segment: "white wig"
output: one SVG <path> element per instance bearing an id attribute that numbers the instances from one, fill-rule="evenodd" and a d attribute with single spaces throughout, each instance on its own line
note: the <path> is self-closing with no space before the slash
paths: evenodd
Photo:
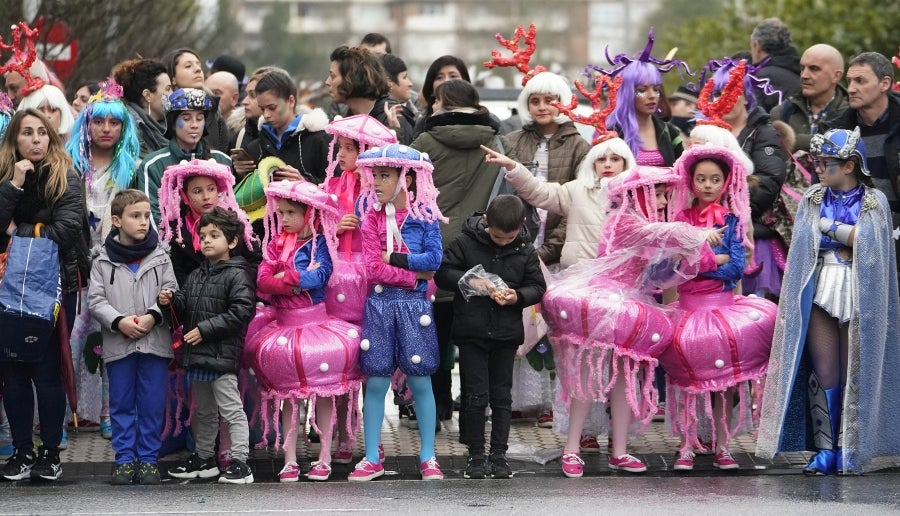
<path id="1" fill-rule="evenodd" d="M 725 147 L 739 157 L 747 170 L 748 175 L 753 173 L 754 169 L 754 165 L 751 159 L 744 151 L 734 135 L 729 131 L 724 128 L 711 124 L 697 124 L 689 135 L 692 142 L 708 143 L 719 146 Z"/>
<path id="2" fill-rule="evenodd" d="M 532 125 L 534 121 L 528 110 L 528 105 L 529 99 L 532 94 L 547 94 L 556 96 L 558 100 L 564 104 L 568 104 L 571 100 L 572 96 L 572 92 L 566 80 L 560 76 L 551 72 L 541 72 L 528 80 L 524 88 L 520 93 L 517 102 L 519 115 L 522 122 L 523 126 Z M 561 124 L 570 121 L 569 117 L 561 113 L 554 118 L 554 123 Z"/>
<path id="3" fill-rule="evenodd" d="M 74 124 L 74 118 L 72 114 L 70 106 L 63 92 L 55 86 L 47 84 L 24 97 L 18 107 L 19 110 L 30 109 L 28 108 L 39 110 L 40 106 L 46 103 L 53 108 L 59 110 L 61 115 L 60 120 L 60 125 L 56 132 L 61 135 L 68 135 Z"/>
<path id="4" fill-rule="evenodd" d="M 594 167 L 595 162 L 601 157 L 609 153 L 617 155 L 623 158 L 625 162 L 625 167 L 622 172 L 632 169 L 637 165 L 634 155 L 625 141 L 620 138 L 612 138 L 594 145 L 580 163 L 577 170 L 576 179 L 588 187 L 593 187 L 597 184 L 598 180 Z"/>

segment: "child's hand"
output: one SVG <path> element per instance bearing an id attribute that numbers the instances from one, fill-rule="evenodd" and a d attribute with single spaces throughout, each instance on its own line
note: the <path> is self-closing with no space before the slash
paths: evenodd
<path id="1" fill-rule="evenodd" d="M 172 291 L 168 289 L 164 289 L 159 292 L 158 298 L 158 306 L 162 307 L 170 306 L 173 295 Z"/>
<path id="2" fill-rule="evenodd" d="M 383 251 L 381 256 L 382 258 L 383 263 L 388 264 L 390 263 L 390 253 L 386 251 Z"/>
<path id="3" fill-rule="evenodd" d="M 276 273 L 273 277 L 277 279 L 283 279 L 285 274 L 283 270 L 282 272 Z"/>
<path id="4" fill-rule="evenodd" d="M 359 227 L 360 218 L 354 214 L 345 214 L 341 219 L 338 225 L 336 230 L 336 234 L 341 234 L 346 231 L 350 231 L 355 230 Z"/>
<path id="5" fill-rule="evenodd" d="M 199 345 L 202 341 L 202 336 L 198 328 L 194 328 L 183 335 L 183 341 L 191 345 Z"/>
<path id="6" fill-rule="evenodd" d="M 150 332 L 156 324 L 156 321 L 152 314 L 145 314 L 139 317 L 135 317 L 135 322 L 144 330 L 145 334 Z"/>
<path id="7" fill-rule="evenodd" d="M 416 273 L 416 279 L 419 280 L 423 280 L 427 281 L 431 280 L 434 276 L 436 271 L 420 271 Z"/>
<path id="8" fill-rule="evenodd" d="M 486 163 L 494 163 L 510 171 L 516 168 L 517 163 L 513 160 L 505 155 L 495 151 L 481 144 L 481 149 L 486 153 L 485 160 Z"/>
<path id="9" fill-rule="evenodd" d="M 491 293 L 491 297 L 497 304 L 502 306 L 511 305 L 515 304 L 518 300 L 516 291 L 513 289 L 506 289 L 504 290 L 496 290 Z"/>
<path id="10" fill-rule="evenodd" d="M 120 332 L 129 339 L 138 339 L 146 335 L 147 331 L 140 324 L 139 317 L 132 315 L 128 315 L 119 320 L 118 327 Z"/>
<path id="11" fill-rule="evenodd" d="M 726 225 L 721 228 L 717 229 L 712 229 L 708 231 L 706 236 L 706 240 L 709 245 L 714 248 L 722 245 L 724 233 L 727 227 Z"/>
<path id="12" fill-rule="evenodd" d="M 727 254 L 717 254 L 716 257 L 716 261 L 717 265 L 724 265 L 729 263 L 730 261 L 730 256 Z"/>

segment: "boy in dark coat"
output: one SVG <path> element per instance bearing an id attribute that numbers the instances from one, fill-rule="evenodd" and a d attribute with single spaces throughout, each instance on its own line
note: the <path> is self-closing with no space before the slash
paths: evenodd
<path id="1" fill-rule="evenodd" d="M 231 438 L 231 463 L 219 477 L 219 482 L 241 484 L 254 482 L 253 474 L 246 463 L 249 453 L 249 429 L 238 386 L 237 380 L 245 333 L 255 311 L 255 281 L 248 263 L 242 256 L 230 257 L 244 232 L 243 224 L 233 211 L 218 207 L 202 215 L 198 223 L 198 230 L 204 262 L 190 274 L 179 292 L 161 291 L 158 302 L 160 306 L 174 305 L 174 311 L 184 328 L 182 365 L 187 368 L 196 408 L 193 424 L 197 451 L 182 464 L 169 470 L 169 475 L 178 478 L 209 478 L 220 474 L 214 452 L 219 416 L 224 419 Z"/>
<path id="2" fill-rule="evenodd" d="M 512 374 L 516 350 L 524 338 L 522 310 L 540 301 L 546 289 L 537 254 L 524 228 L 525 208 L 518 196 L 500 195 L 493 200 L 484 214 L 478 212 L 467 220 L 460 234 L 445 250 L 441 267 L 434 278 L 440 288 L 455 292 L 452 337 L 459 347 L 463 407 L 460 417 L 460 440 L 469 446 L 469 456 L 465 478 L 484 478 L 488 472 L 495 478 L 510 478 L 511 472 L 506 457 L 510 427 Z M 492 412 L 492 423 L 489 472 L 485 460 L 485 409 L 489 404 Z M 477 265 L 504 282 L 507 288 L 497 288 L 497 278 L 475 277 L 467 272 Z M 463 279 L 465 289 L 476 292 L 466 301 L 459 284 Z"/>

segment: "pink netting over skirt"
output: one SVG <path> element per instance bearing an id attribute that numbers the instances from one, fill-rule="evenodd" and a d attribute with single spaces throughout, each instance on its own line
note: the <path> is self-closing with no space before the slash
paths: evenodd
<path id="1" fill-rule="evenodd" d="M 576 297 L 557 289 L 550 289 L 543 299 L 543 314 L 550 328 L 549 336 L 557 356 L 556 361 L 561 383 L 561 397 L 605 402 L 609 393 L 616 381 L 625 380 L 629 404 L 635 417 L 644 424 L 648 424 L 656 410 L 658 394 L 653 385 L 653 370 L 657 364 L 656 357 L 666 349 L 672 339 L 673 327 L 666 309 L 651 300 L 625 296 L 613 290 L 601 290 L 591 297 Z"/>

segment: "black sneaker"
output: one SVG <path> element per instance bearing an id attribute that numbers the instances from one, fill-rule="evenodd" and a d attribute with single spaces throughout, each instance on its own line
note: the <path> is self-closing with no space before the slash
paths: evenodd
<path id="1" fill-rule="evenodd" d="M 183 479 L 204 478 L 212 478 L 220 474 L 215 458 L 201 459 L 197 453 L 193 453 L 186 461 L 167 472 L 170 476 Z"/>
<path id="2" fill-rule="evenodd" d="M 2 476 L 7 480 L 14 481 L 28 478 L 33 467 L 36 461 L 35 453 L 33 449 L 16 449 L 13 456 L 6 463 L 2 470 Z"/>
<path id="3" fill-rule="evenodd" d="M 408 415 L 406 423 L 405 423 L 408 428 L 414 429 L 418 429 L 418 422 L 414 404 L 409 404 L 407 407 Z"/>
<path id="4" fill-rule="evenodd" d="M 111 481 L 111 485 L 131 485 L 135 479 L 137 468 L 136 463 L 125 463 L 123 464 L 119 464 L 115 466 Z"/>
<path id="5" fill-rule="evenodd" d="M 159 485 L 161 482 L 160 473 L 157 464 L 147 463 L 141 463 L 137 471 L 135 478 L 135 483 L 141 485 Z"/>
<path id="6" fill-rule="evenodd" d="M 473 455 L 468 457 L 467 464 L 464 474 L 464 478 L 469 479 L 486 479 L 485 464 L 485 459 L 484 455 Z"/>
<path id="7" fill-rule="evenodd" d="M 59 456 L 59 451 L 52 451 L 44 449 L 39 449 L 37 460 L 31 469 L 30 474 L 32 480 L 58 480 L 62 475 L 61 463 Z"/>
<path id="8" fill-rule="evenodd" d="M 244 484 L 249 484 L 254 482 L 254 478 L 250 467 L 244 462 L 238 459 L 232 459 L 232 460 L 228 467 L 219 477 L 219 483 Z"/>
<path id="9" fill-rule="evenodd" d="M 499 479 L 507 479 L 512 477 L 512 471 L 504 454 L 492 454 L 490 457 L 490 466 L 492 478 Z"/>
<path id="10" fill-rule="evenodd" d="M 320 437 L 318 433 L 316 432 L 314 428 L 310 427 L 307 437 L 310 443 L 320 443 Z"/>

